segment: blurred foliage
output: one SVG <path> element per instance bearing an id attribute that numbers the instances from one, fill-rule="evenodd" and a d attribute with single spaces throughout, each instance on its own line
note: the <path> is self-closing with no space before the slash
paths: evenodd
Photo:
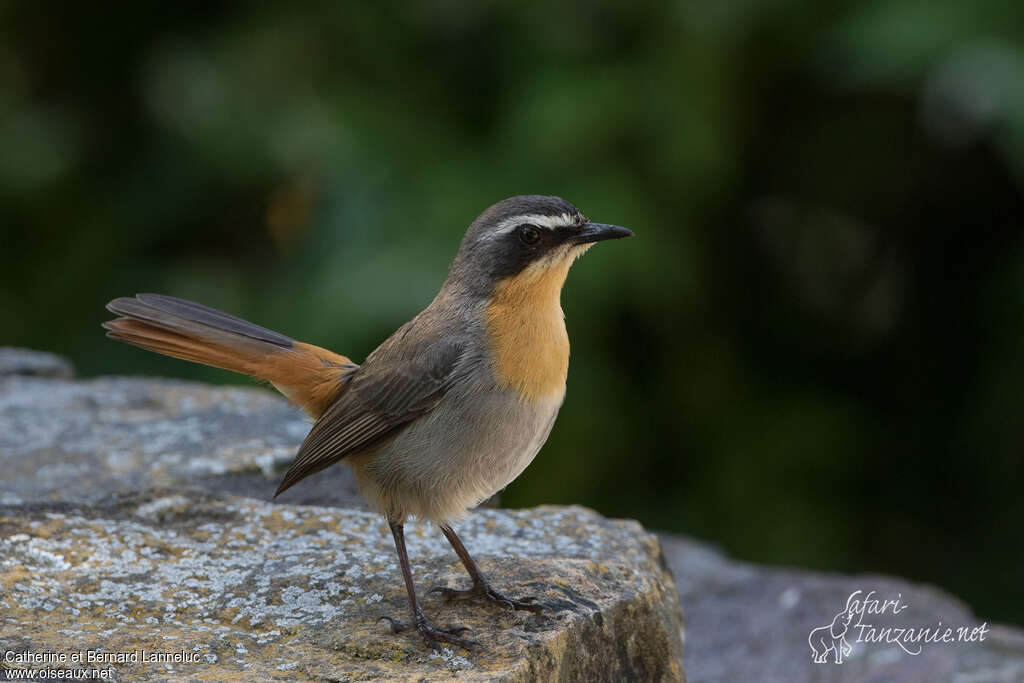
<path id="1" fill-rule="evenodd" d="M 83 374 L 150 373 L 225 382 L 246 380 L 108 343 L 99 329 L 107 299 L 143 290 L 189 297 L 359 359 L 434 296 L 466 225 L 489 204 L 511 194 L 534 192 L 564 195 L 594 219 L 630 226 L 639 238 L 596 248 L 575 267 L 562 298 L 574 347 L 566 406 L 542 455 L 504 495 L 507 504 L 575 503 L 712 540 L 744 559 L 839 570 L 889 572 L 939 584 L 966 598 L 983 617 L 1024 622 L 1024 427 L 1018 402 L 1024 391 L 1024 3 L 1014 0 L 936 3 L 919 0 L 819 3 L 795 0 L 655 3 L 602 0 L 561 5 L 435 1 L 406 3 L 127 3 L 0 3 L 0 315 L 3 343 L 54 350 L 72 357 Z"/>

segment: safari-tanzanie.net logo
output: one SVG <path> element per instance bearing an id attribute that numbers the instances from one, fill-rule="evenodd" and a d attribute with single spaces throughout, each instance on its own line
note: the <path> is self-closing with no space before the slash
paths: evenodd
<path id="1" fill-rule="evenodd" d="M 854 651 L 851 643 L 874 645 L 896 644 L 908 655 L 919 655 L 926 646 L 959 643 L 972 643 L 984 641 L 989 629 L 986 621 L 977 626 L 948 626 L 939 621 L 933 625 L 923 626 L 895 625 L 888 623 L 909 608 L 899 592 L 895 598 L 881 599 L 873 589 L 865 595 L 861 589 L 850 594 L 843 610 L 837 613 L 831 623 L 814 629 L 810 633 L 808 639 L 814 662 L 840 664 Z M 905 621 L 905 617 L 898 619 L 901 623 Z"/>

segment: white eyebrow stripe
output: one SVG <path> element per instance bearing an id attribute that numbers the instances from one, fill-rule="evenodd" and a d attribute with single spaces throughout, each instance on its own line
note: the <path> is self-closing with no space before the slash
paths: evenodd
<path id="1" fill-rule="evenodd" d="M 501 234 L 509 232 L 522 224 L 529 224 L 548 229 L 553 229 L 559 227 L 566 227 L 575 225 L 576 221 L 575 217 L 565 213 L 557 215 L 526 214 L 508 218 L 499 223 L 493 231 L 497 234 Z"/>

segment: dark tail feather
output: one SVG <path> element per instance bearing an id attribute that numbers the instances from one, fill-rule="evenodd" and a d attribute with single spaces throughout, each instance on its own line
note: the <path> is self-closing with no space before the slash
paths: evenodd
<path id="1" fill-rule="evenodd" d="M 295 340 L 232 315 L 204 305 L 180 298 L 157 294 L 139 294 L 134 297 L 123 297 L 113 300 L 107 305 L 107 309 L 114 313 L 133 318 L 173 331 L 187 331 L 197 324 L 264 342 L 283 348 L 290 348 L 295 344 Z"/>

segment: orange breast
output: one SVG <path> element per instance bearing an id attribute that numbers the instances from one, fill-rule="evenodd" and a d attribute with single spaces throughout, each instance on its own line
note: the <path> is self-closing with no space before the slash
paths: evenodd
<path id="1" fill-rule="evenodd" d="M 495 363 L 495 375 L 500 385 L 516 389 L 525 400 L 536 401 L 560 392 L 564 393 L 569 361 L 569 342 L 559 295 L 573 258 L 566 258 L 554 263 L 544 262 L 533 264 L 517 275 L 501 281 L 497 286 L 487 310 L 487 328 Z"/>

